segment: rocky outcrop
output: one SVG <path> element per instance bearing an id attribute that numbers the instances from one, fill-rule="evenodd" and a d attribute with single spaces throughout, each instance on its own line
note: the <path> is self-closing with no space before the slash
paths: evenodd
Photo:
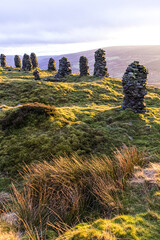
<path id="1" fill-rule="evenodd" d="M 144 97 L 147 93 L 146 88 L 146 84 L 148 71 L 146 69 L 143 65 L 140 65 L 138 61 L 134 61 L 133 63 L 129 65 L 122 79 L 122 81 L 124 97 L 122 108 L 122 109 L 126 109 L 128 108 L 132 109 L 135 113 L 143 113 L 145 112 Z"/>

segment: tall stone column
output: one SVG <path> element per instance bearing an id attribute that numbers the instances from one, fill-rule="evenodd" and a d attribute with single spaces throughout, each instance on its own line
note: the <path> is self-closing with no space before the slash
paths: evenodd
<path id="1" fill-rule="evenodd" d="M 48 64 L 48 71 L 56 71 L 56 63 L 54 59 L 52 58 L 50 58 Z"/>
<path id="2" fill-rule="evenodd" d="M 17 55 L 15 55 L 14 59 L 15 67 L 17 68 L 21 68 L 21 60 L 19 56 Z"/>
<path id="3" fill-rule="evenodd" d="M 7 67 L 6 56 L 3 54 L 2 53 L 0 58 L 1 60 L 1 67 Z"/>
<path id="4" fill-rule="evenodd" d="M 106 64 L 105 51 L 102 49 L 98 49 L 95 53 L 95 57 L 94 72 L 94 76 L 97 77 L 106 77 L 104 76 L 108 77 L 109 76 L 108 71 Z"/>
<path id="5" fill-rule="evenodd" d="M 122 81 L 124 97 L 122 108 L 125 109 L 129 108 L 133 110 L 136 113 L 143 113 L 147 110 L 145 110 L 144 97 L 147 93 L 146 88 L 147 76 L 148 72 L 146 68 L 142 65 L 140 65 L 138 61 L 134 61 L 133 63 L 129 65 L 122 79 Z"/>
<path id="6" fill-rule="evenodd" d="M 64 76 L 68 75 L 72 74 L 71 65 L 67 58 L 65 57 L 64 57 L 60 59 L 59 62 L 59 67 L 58 72 L 55 77 L 66 77 Z"/>
<path id="7" fill-rule="evenodd" d="M 31 70 L 33 67 L 31 59 L 29 55 L 25 54 L 24 54 L 22 62 L 23 66 L 23 68 L 22 66 L 23 70 L 27 71 L 31 71 Z"/>
<path id="8" fill-rule="evenodd" d="M 89 75 L 89 71 L 88 60 L 86 57 L 82 56 L 81 56 L 79 61 L 80 71 L 80 76 L 85 76 Z"/>
<path id="9" fill-rule="evenodd" d="M 30 57 L 32 62 L 33 69 L 40 67 L 39 66 L 36 54 L 35 53 L 31 53 Z"/>

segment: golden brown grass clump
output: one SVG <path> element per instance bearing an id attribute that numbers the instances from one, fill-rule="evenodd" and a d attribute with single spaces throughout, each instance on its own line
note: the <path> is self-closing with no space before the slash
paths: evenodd
<path id="1" fill-rule="evenodd" d="M 12 232 L 6 233 L 1 232 L 1 229 L 0 232 L 0 240 L 18 240 L 19 238 L 13 233 Z"/>
<path id="2" fill-rule="evenodd" d="M 43 233 L 49 221 L 56 227 L 62 223 L 72 225 L 77 223 L 81 219 L 94 212 L 100 213 L 106 216 L 110 215 L 112 211 L 118 211 L 121 207 L 119 195 L 125 184 L 127 179 L 132 173 L 135 165 L 142 163 L 143 159 L 143 153 L 139 153 L 135 147 L 128 148 L 124 147 L 123 149 L 115 151 L 112 160 L 108 157 L 95 157 L 83 159 L 75 156 L 69 157 L 61 157 L 57 159 L 53 159 L 50 163 L 46 162 L 33 164 L 24 167 L 23 171 L 24 185 L 23 189 L 19 192 L 13 185 L 13 190 L 11 210 L 16 213 L 23 228 L 25 228 L 31 237 L 33 232 Z"/>

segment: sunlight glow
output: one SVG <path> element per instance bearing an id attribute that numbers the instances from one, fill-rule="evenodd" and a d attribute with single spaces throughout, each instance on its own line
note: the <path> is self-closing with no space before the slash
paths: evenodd
<path id="1" fill-rule="evenodd" d="M 26 53 L 35 52 L 40 56 L 47 55 L 56 55 L 86 51 L 88 50 L 100 48 L 113 46 L 146 45 L 159 45 L 160 43 L 160 32 L 157 30 L 159 29 L 157 25 L 153 26 L 143 26 L 128 28 L 117 28 L 117 29 L 113 31 L 107 32 L 103 28 L 104 35 L 103 39 L 105 39 L 106 40 L 98 41 L 88 41 L 79 43 L 59 44 L 46 44 L 31 44 L 33 45 L 28 44 L 19 46 L 11 47 L 0 47 L 0 52 L 4 52 L 7 55 L 12 55 L 16 54 L 23 55 L 26 51 Z M 98 31 L 97 29 L 97 33 L 98 35 Z"/>

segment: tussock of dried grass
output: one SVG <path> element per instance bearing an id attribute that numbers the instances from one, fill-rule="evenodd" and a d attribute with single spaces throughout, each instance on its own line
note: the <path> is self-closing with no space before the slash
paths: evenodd
<path id="1" fill-rule="evenodd" d="M 16 213 L 22 225 L 29 232 L 37 231 L 39 233 L 43 234 L 44 230 L 49 221 L 57 227 L 60 223 L 69 224 L 76 224 L 80 218 L 86 217 L 87 213 L 97 211 L 107 215 L 113 210 L 117 210 L 122 207 L 119 198 L 119 194 L 125 184 L 127 179 L 132 173 L 135 166 L 143 161 L 143 153 L 139 153 L 135 147 L 128 148 L 124 146 L 124 148 L 115 152 L 113 158 L 103 157 L 104 158 L 93 157 L 89 159 L 83 159 L 83 160 L 76 156 L 68 157 L 61 157 L 57 159 L 53 159 L 50 163 L 46 162 L 25 166 L 23 170 L 23 176 L 25 185 L 22 191 L 20 193 L 13 184 L 12 207 L 11 205 L 12 212 Z"/>

